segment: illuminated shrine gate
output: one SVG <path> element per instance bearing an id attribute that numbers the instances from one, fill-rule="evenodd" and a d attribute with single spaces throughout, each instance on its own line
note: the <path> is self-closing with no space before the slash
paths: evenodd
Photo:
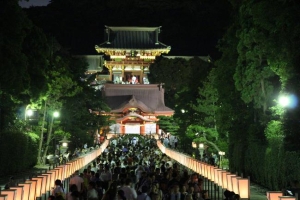
<path id="1" fill-rule="evenodd" d="M 158 116 L 172 116 L 175 111 L 165 106 L 164 99 L 164 90 L 161 84 L 150 84 L 148 78 L 150 66 L 155 61 L 156 57 L 169 52 L 171 47 L 160 42 L 159 37 L 161 27 L 121 27 L 105 26 L 105 41 L 101 44 L 95 46 L 95 50 L 99 53 L 106 55 L 105 66 L 108 70 L 108 74 L 97 74 L 95 81 L 109 81 L 112 83 L 106 83 L 101 86 L 102 93 L 106 103 L 111 110 L 102 114 L 108 115 L 117 123 L 110 128 L 110 132 L 115 133 L 126 134 L 137 133 L 142 134 L 157 133 L 159 129 L 157 124 Z"/>
<path id="2" fill-rule="evenodd" d="M 111 117 L 116 123 L 116 124 L 110 127 L 111 133 L 130 134 L 143 134 L 158 133 L 159 127 L 157 123 L 158 119 L 157 116 L 171 116 L 175 113 L 173 110 L 165 106 L 164 101 L 164 89 L 160 85 L 152 84 L 145 85 L 141 84 L 136 85 L 118 84 L 105 84 L 103 88 L 103 93 L 106 103 L 111 109 L 109 113 Z"/>
<path id="3" fill-rule="evenodd" d="M 103 62 L 110 74 L 103 75 L 99 74 L 96 79 L 100 81 L 103 80 L 112 81 L 117 84 L 149 84 L 148 75 L 150 71 L 150 65 L 155 62 L 156 57 L 164 53 L 168 53 L 170 51 L 171 47 L 160 42 L 159 39 L 159 35 L 161 27 L 121 27 L 105 26 L 105 41 L 101 44 L 95 46 L 95 50 L 99 53 L 103 53 L 110 57 Z"/>

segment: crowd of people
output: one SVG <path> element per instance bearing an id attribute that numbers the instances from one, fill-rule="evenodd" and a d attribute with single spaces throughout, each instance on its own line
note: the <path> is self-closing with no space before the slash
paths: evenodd
<path id="1" fill-rule="evenodd" d="M 65 194 L 61 185 L 61 181 L 58 179 L 53 190 L 51 198 L 73 200 L 202 200 L 209 199 L 207 190 L 203 190 L 203 181 L 199 175 L 195 173 L 189 173 L 187 169 L 181 166 L 159 151 L 153 138 L 125 137 L 120 137 L 114 140 L 99 157 L 81 173 L 78 171 L 72 176 L 69 183 L 70 187 L 69 192 Z"/>

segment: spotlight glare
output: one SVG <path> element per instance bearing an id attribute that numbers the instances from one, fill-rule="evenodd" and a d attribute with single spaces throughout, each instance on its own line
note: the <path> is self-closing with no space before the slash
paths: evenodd
<path id="1" fill-rule="evenodd" d="M 281 96 L 280 98 L 279 96 L 279 104 L 283 107 L 287 107 L 289 105 L 290 101 L 289 97 L 285 96 Z"/>

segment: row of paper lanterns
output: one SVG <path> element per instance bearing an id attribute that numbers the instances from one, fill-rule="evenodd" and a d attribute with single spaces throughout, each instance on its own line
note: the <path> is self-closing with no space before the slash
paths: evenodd
<path id="1" fill-rule="evenodd" d="M 51 191 L 51 189 L 54 185 L 55 180 L 59 179 L 63 180 L 69 177 L 76 171 L 82 168 L 87 165 L 99 156 L 105 149 L 109 143 L 109 140 L 107 140 L 97 149 L 89 153 L 84 156 L 78 158 L 57 167 L 28 180 L 23 183 L 19 183 L 17 187 L 10 187 L 10 189 L 0 191 L 0 200 L 33 200 L 40 197 L 45 194 L 49 191 Z"/>

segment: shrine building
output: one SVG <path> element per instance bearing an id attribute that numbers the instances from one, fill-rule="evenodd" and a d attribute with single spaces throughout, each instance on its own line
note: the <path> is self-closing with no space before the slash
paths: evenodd
<path id="1" fill-rule="evenodd" d="M 107 104 L 111 109 L 109 113 L 104 113 L 111 116 L 116 123 L 110 127 L 110 132 L 118 134 L 150 134 L 159 132 L 158 120 L 157 116 L 172 116 L 175 112 L 164 104 L 164 89 L 160 83 L 150 83 L 148 77 L 150 65 L 155 61 L 156 57 L 169 52 L 171 47 L 164 44 L 159 41 L 159 36 L 161 27 L 121 27 L 105 26 L 105 41 L 101 44 L 95 46 L 96 51 L 102 55 L 103 64 L 108 70 L 108 74 L 98 74 L 95 81 L 103 83 L 100 88 Z M 93 70 L 86 72 L 93 74 Z M 96 59 L 93 56 L 89 59 Z M 96 71 L 100 69 L 93 69 Z"/>

